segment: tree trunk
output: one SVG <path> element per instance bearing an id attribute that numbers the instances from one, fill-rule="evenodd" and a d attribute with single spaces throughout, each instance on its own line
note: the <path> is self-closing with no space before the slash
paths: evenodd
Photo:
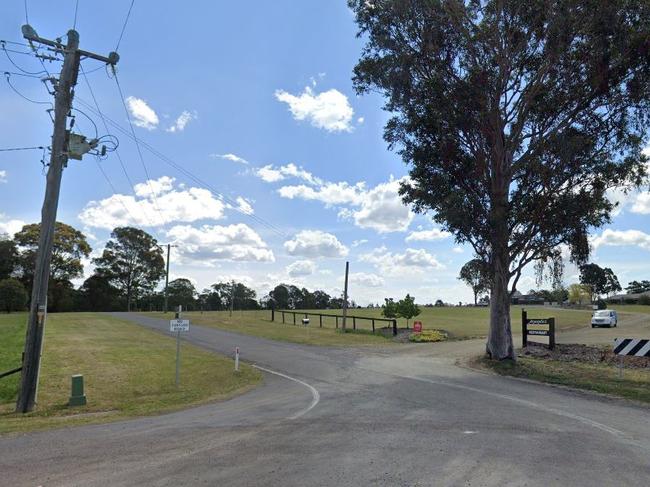
<path id="1" fill-rule="evenodd" d="M 127 312 L 130 312 L 131 310 L 131 288 L 130 284 L 128 285 L 127 286 Z"/>
<path id="2" fill-rule="evenodd" d="M 486 349 L 488 356 L 494 360 L 516 359 L 513 345 L 510 314 L 510 295 L 508 287 L 510 276 L 509 232 L 508 221 L 509 208 L 508 193 L 510 183 L 507 168 L 508 158 L 504 152 L 502 157 L 496 157 L 493 166 L 493 172 L 491 202 L 490 221 L 492 231 L 491 240 L 491 256 L 490 260 L 492 276 L 492 284 L 490 304 L 490 326 Z M 497 152 L 503 151 L 499 137 L 497 147 Z"/>
<path id="3" fill-rule="evenodd" d="M 492 285 L 490 301 L 490 325 L 486 351 L 489 357 L 496 360 L 515 359 L 512 335 L 510 313 L 509 272 L 510 263 L 509 258 L 507 226 L 505 220 L 493 222 L 494 228 L 494 235 L 491 260 L 492 270 Z"/>
<path id="4" fill-rule="evenodd" d="M 477 298 L 478 294 L 475 290 L 474 292 L 474 306 L 477 306 Z"/>

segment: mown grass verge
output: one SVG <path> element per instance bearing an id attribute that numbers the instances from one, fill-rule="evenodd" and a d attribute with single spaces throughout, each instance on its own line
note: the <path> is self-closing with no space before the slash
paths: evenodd
<path id="1" fill-rule="evenodd" d="M 476 365 L 492 370 L 502 375 L 525 378 L 547 383 L 556 384 L 608 394 L 643 402 L 650 403 L 650 369 L 624 369 L 622 380 L 618 378 L 618 368 L 612 365 L 599 363 L 572 362 L 532 357 L 520 357 L 516 363 L 508 361 L 496 362 L 483 358 L 477 359 Z"/>
<path id="2" fill-rule="evenodd" d="M 22 415 L 13 413 L 20 375 L 0 379 L 0 433 L 35 430 L 64 425 L 104 422 L 130 417 L 148 415 L 171 411 L 211 401 L 226 399 L 251 388 L 261 380 L 261 374 L 255 369 L 245 365 L 235 374 L 232 359 L 213 354 L 186 343 L 181 346 L 181 384 L 177 389 L 174 384 L 176 343 L 173 337 L 167 337 L 125 321 L 101 314 L 84 313 L 49 314 L 46 330 L 37 407 L 33 413 Z M 7 370 L 19 364 L 24 341 L 26 315 L 22 314 L 0 316 L 0 334 L 3 344 L 0 356 L 0 370 Z M 70 391 L 70 376 L 74 374 L 84 374 L 87 403 L 85 407 L 67 408 Z"/>

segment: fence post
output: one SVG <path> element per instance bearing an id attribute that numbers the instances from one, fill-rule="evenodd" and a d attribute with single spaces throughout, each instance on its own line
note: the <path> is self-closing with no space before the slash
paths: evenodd
<path id="1" fill-rule="evenodd" d="M 335 328 L 338 329 L 338 316 L 335 316 Z"/>
<path id="2" fill-rule="evenodd" d="M 285 314 L 283 310 L 282 312 L 282 322 L 284 325 L 285 321 Z"/>
<path id="3" fill-rule="evenodd" d="M 319 320 L 320 328 L 322 328 L 322 314 L 319 314 Z"/>
<path id="4" fill-rule="evenodd" d="M 527 347 L 527 314 L 526 310 L 522 308 L 522 347 L 525 348 Z"/>
<path id="5" fill-rule="evenodd" d="M 549 319 L 549 347 L 552 351 L 555 347 L 555 319 L 554 317 Z"/>
<path id="6" fill-rule="evenodd" d="M 353 330 L 356 330 L 356 318 L 355 316 L 351 317 L 353 318 Z"/>
<path id="7" fill-rule="evenodd" d="M 274 319 L 274 310 L 272 307 L 271 312 L 271 320 L 273 323 Z"/>
<path id="8" fill-rule="evenodd" d="M 393 336 L 397 336 L 397 320 L 395 319 L 392 320 L 393 330 Z"/>
<path id="9" fill-rule="evenodd" d="M 292 312 L 293 320 L 293 325 L 297 324 L 296 323 L 296 313 L 294 312 Z"/>
<path id="10" fill-rule="evenodd" d="M 375 321 L 373 317 L 372 321 L 372 325 L 373 335 L 375 332 Z"/>

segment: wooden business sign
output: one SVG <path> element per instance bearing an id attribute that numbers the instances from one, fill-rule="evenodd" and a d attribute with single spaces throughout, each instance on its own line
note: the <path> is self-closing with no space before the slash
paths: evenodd
<path id="1" fill-rule="evenodd" d="M 522 345 L 524 348 L 531 344 L 535 345 L 546 346 L 551 350 L 555 348 L 555 318 L 542 318 L 528 319 L 526 310 L 522 310 Z M 529 336 L 539 336 L 548 337 L 549 341 L 548 345 L 542 343 L 534 342 L 528 339 Z M 530 329 L 531 326 L 535 328 Z"/>

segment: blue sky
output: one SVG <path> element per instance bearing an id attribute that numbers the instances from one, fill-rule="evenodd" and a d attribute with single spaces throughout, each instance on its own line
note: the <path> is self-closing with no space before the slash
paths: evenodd
<path id="1" fill-rule="evenodd" d="M 471 291 L 456 279 L 460 266 L 473 256 L 468 247 L 460 247 L 425 216 L 414 216 L 399 200 L 395 189 L 408 170 L 397 155 L 388 151 L 381 135 L 387 117 L 379 95 L 355 96 L 351 81 L 352 70 L 363 46 L 345 1 L 170 2 L 136 0 L 119 51 L 118 75 L 137 136 L 200 180 L 200 184 L 143 148 L 144 169 L 133 140 L 109 126 L 120 142 L 119 152 L 134 188 L 130 185 L 114 153 L 99 163 L 91 155 L 70 163 L 64 174 L 58 219 L 85 231 L 95 252 L 100 253 L 114 225 L 142 226 L 162 243 L 175 242 L 171 271 L 172 277 L 189 277 L 199 289 L 221 280 L 239 279 L 263 294 L 280 281 L 340 294 L 346 259 L 351 264 L 351 297 L 363 304 L 411 293 L 419 303 L 470 301 Z M 611 226 L 594 232 L 594 262 L 613 268 L 624 286 L 629 280 L 650 278 L 650 196 L 646 191 L 627 195 L 612 194 L 622 205 Z M 0 232 L 13 233 L 24 223 L 39 221 L 45 180 L 38 151 L 0 152 Z M 3 78 L 0 88 L 0 148 L 47 145 L 52 132 L 46 105 L 31 104 L 14 93 Z M 80 0 L 77 23 L 82 48 L 105 55 L 115 49 L 130 1 L 96 2 Z M 28 0 L 29 22 L 43 38 L 62 36 L 72 26 L 75 0 Z M 102 112 L 128 131 L 127 117 L 115 81 L 95 62 L 89 59 L 82 63 Z M 21 42 L 25 13 L 22 0 L 7 0 L 1 8 L 0 39 Z M 12 75 L 11 82 L 24 95 L 40 102 L 51 99 L 40 80 Z M 94 106 L 86 81 L 80 76 L 75 105 L 94 120 L 101 136 L 106 133 L 100 118 L 83 104 Z M 42 69 L 33 57 L 12 53 L 12 59 L 28 72 Z M 77 130 L 94 137 L 95 128 L 78 113 Z M 535 287 L 531 270 L 520 282 L 522 292 Z M 0 70 L 18 71 L 1 51 Z M 567 267 L 565 284 L 577 281 L 575 268 Z M 101 164 L 116 192 L 103 177 L 97 165 Z M 47 68 L 55 73 L 58 65 L 52 62 Z M 93 271 L 88 261 L 86 277 Z"/>

